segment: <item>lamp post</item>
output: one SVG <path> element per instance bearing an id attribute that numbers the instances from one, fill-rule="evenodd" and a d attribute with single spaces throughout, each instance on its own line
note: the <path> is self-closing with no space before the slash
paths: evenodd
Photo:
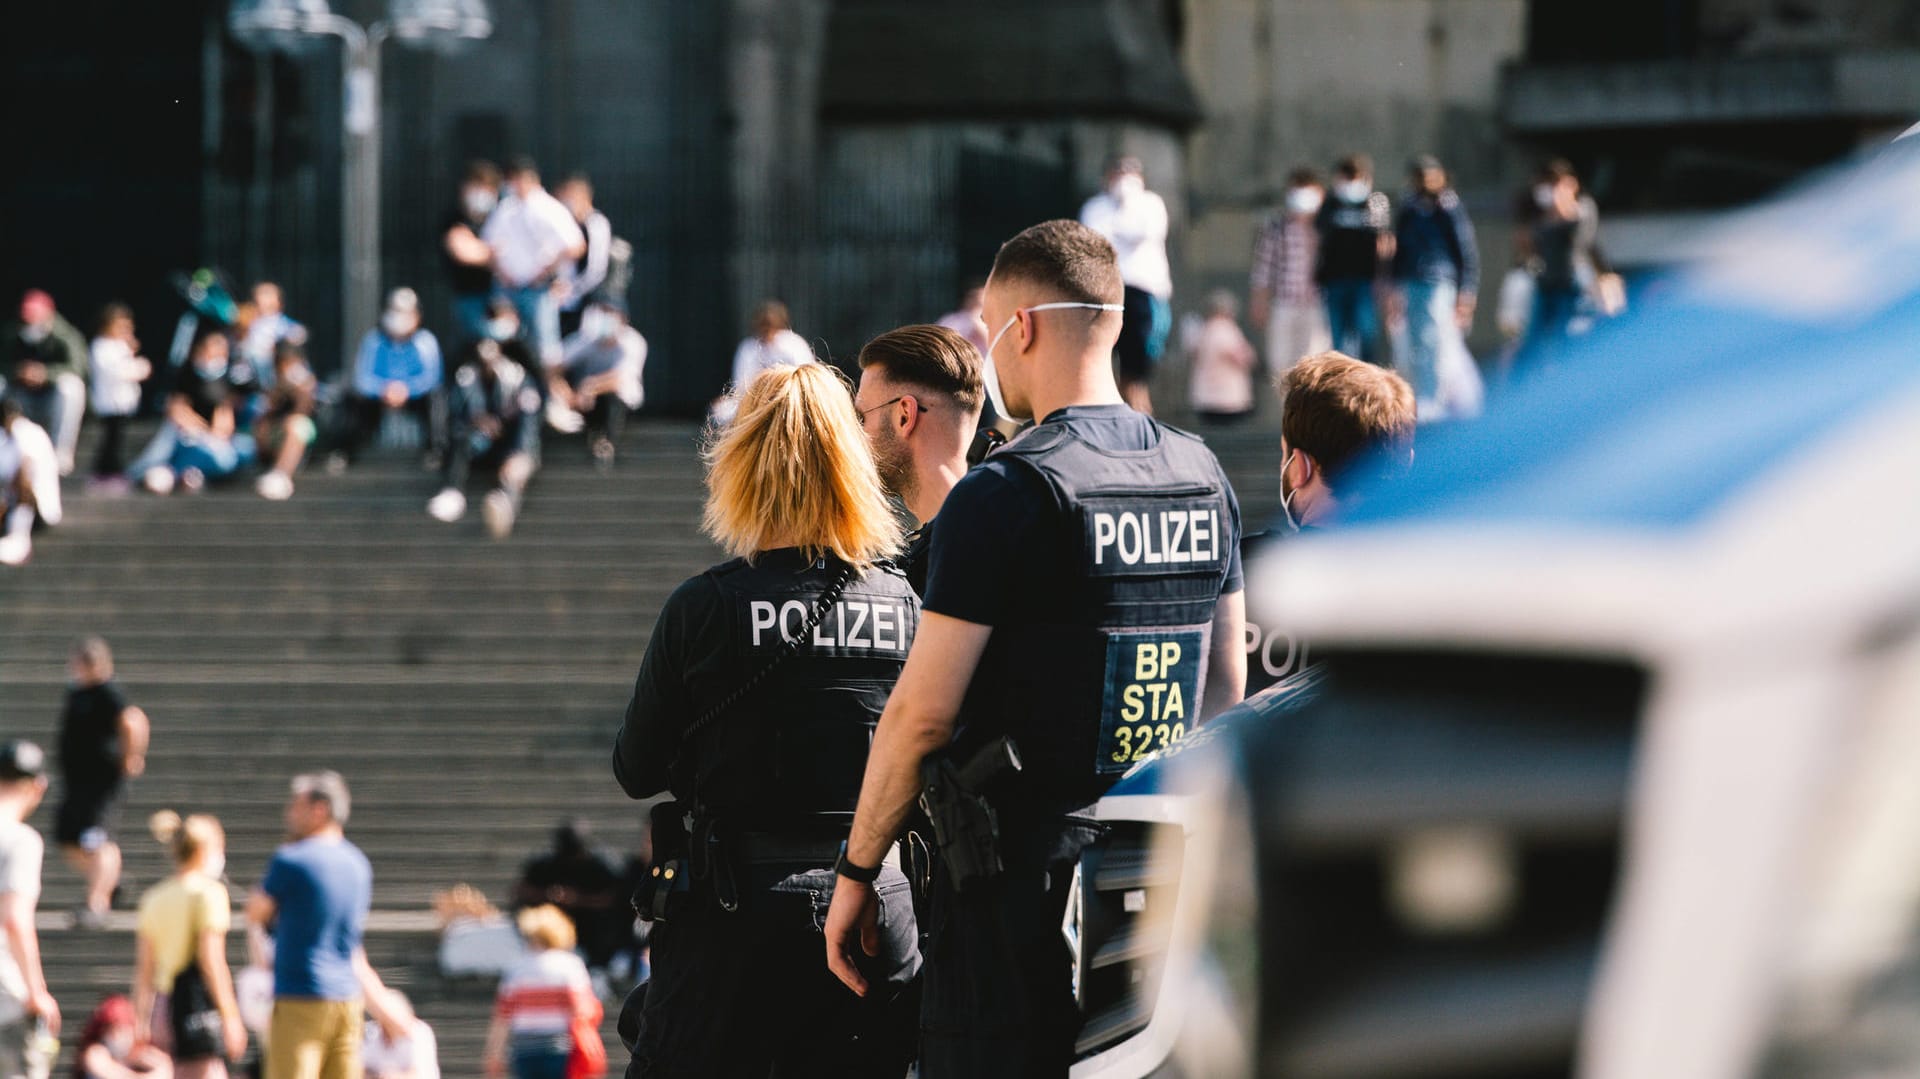
<path id="1" fill-rule="evenodd" d="M 297 54 L 327 35 L 341 40 L 343 67 L 341 233 L 342 251 L 342 339 L 343 357 L 357 333 L 374 324 L 380 305 L 380 47 L 390 36 L 406 45 L 447 52 L 491 35 L 492 25 L 485 0 L 390 0 L 387 19 L 365 27 L 331 11 L 327 0 L 234 0 L 228 12 L 228 29 L 242 45 L 252 50 Z"/>

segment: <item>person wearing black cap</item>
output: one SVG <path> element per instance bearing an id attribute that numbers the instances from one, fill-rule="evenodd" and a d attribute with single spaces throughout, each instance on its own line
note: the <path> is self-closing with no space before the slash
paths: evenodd
<path id="1" fill-rule="evenodd" d="M 20 1079 L 29 1075 L 45 1077 L 52 1060 L 34 1058 L 42 1051 L 35 1043 L 36 1023 L 44 1023 L 49 1033 L 58 1035 L 61 1011 L 47 987 L 41 963 L 35 920 L 45 845 L 39 833 L 25 823 L 43 798 L 47 788 L 45 753 L 31 741 L 15 740 L 0 744 L 0 1079 Z"/>
<path id="2" fill-rule="evenodd" d="M 1472 324 L 1479 270 L 1474 228 L 1439 159 L 1423 153 L 1409 163 L 1411 190 L 1402 203 L 1395 224 L 1396 243 L 1393 270 L 1398 290 L 1394 303 L 1406 320 L 1409 378 L 1423 417 L 1439 407 L 1439 362 L 1448 349 L 1465 349 L 1461 333 Z"/>
<path id="3" fill-rule="evenodd" d="M 628 322 L 625 304 L 616 297 L 598 297 L 581 314 L 579 329 L 565 340 L 561 363 L 548 371 L 549 422 L 566 433 L 586 427 L 591 455 L 604 467 L 612 464 L 628 412 L 641 406 L 644 399 L 643 378 L 648 342 Z"/>

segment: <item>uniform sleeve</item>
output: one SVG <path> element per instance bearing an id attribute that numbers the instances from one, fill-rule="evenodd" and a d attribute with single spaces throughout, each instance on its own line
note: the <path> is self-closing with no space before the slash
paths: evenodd
<path id="1" fill-rule="evenodd" d="M 699 611 L 710 609 L 717 599 L 712 583 L 703 574 L 681 585 L 667 600 L 654 627 L 614 749 L 613 766 L 616 779 L 631 798 L 646 798 L 667 789 L 670 765 L 677 750 L 681 731 L 695 719 L 687 683 L 688 628 Z"/>
<path id="2" fill-rule="evenodd" d="M 1241 544 L 1243 533 L 1241 509 L 1232 486 L 1222 470 L 1221 480 L 1227 502 L 1232 532 L 1230 537 L 1223 537 L 1227 558 L 1221 591 L 1221 595 L 1228 595 L 1244 590 L 1244 578 Z"/>
<path id="3" fill-rule="evenodd" d="M 1043 498 L 1005 470 L 1019 466 L 991 462 L 968 473 L 949 495 L 932 524 L 924 610 L 982 625 L 1002 625 L 1015 616 L 1029 576 L 1027 569 L 1036 564 L 1038 552 L 1045 549 L 1039 541 Z"/>

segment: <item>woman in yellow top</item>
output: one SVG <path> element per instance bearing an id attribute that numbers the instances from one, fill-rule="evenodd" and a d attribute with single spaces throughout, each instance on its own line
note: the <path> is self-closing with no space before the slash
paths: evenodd
<path id="1" fill-rule="evenodd" d="M 175 873 L 143 894 L 138 910 L 136 971 L 133 994 L 139 1039 L 171 1052 L 176 1041 L 169 1001 L 177 977 L 195 962 L 221 1017 L 225 1059 L 217 1054 L 196 1059 L 174 1059 L 175 1079 L 227 1079 L 226 1060 L 243 1056 L 247 1043 L 227 960 L 225 938 L 231 922 L 231 902 L 222 878 L 225 864 L 225 833 L 215 817 L 197 814 L 183 819 L 173 811 L 160 811 L 149 822 L 155 838 L 171 849 L 177 868 Z"/>

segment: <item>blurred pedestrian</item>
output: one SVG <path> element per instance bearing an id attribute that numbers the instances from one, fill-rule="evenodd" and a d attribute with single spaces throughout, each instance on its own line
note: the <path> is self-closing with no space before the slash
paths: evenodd
<path id="1" fill-rule="evenodd" d="M 20 400 L 0 397 L 0 565 L 23 565 L 31 555 L 32 535 L 37 527 L 58 525 L 63 515 L 56 450 L 48 434 L 24 415 Z"/>
<path id="2" fill-rule="evenodd" d="M 870 444 L 880 480 L 889 493 L 900 499 L 919 524 L 906 538 L 906 549 L 897 560 L 917 595 L 924 590 L 933 522 L 948 494 L 969 469 L 968 454 L 973 445 L 984 401 L 982 354 L 954 330 L 938 326 L 906 326 L 879 335 L 862 348 L 857 361 L 861 372 L 854 402 Z"/>
<path id="3" fill-rule="evenodd" d="M 174 1073 L 173 1064 L 163 1050 L 138 1038 L 134 1004 L 122 994 L 112 994 L 102 999 L 89 1018 L 76 1044 L 72 1079 L 170 1079 Z"/>
<path id="4" fill-rule="evenodd" d="M 1115 351 L 1118 361 L 1120 391 L 1130 407 L 1151 415 L 1150 381 L 1172 330 L 1171 298 L 1173 290 L 1166 245 L 1170 226 L 1165 200 L 1147 188 L 1139 158 L 1121 153 L 1108 160 L 1103 190 L 1083 204 L 1079 221 L 1107 238 L 1117 253 L 1125 287 L 1123 325 Z"/>
<path id="5" fill-rule="evenodd" d="M 1330 523 L 1341 509 L 1352 504 L 1351 492 L 1375 476 L 1403 476 L 1411 466 L 1416 421 L 1414 396 L 1408 383 L 1396 373 L 1336 352 L 1327 352 L 1304 359 L 1283 377 L 1281 505 L 1289 530 L 1316 528 Z M 1367 476 L 1355 473 L 1361 465 L 1373 470 Z"/>
<path id="6" fill-rule="evenodd" d="M 1439 159 L 1423 153 L 1409 163 L 1411 187 L 1400 208 L 1395 225 L 1394 277 L 1397 287 L 1395 314 L 1405 319 L 1406 345 L 1404 367 L 1423 418 L 1440 412 L 1442 365 L 1467 354 L 1463 333 L 1472 323 L 1479 272 L 1478 254 L 1473 226 Z"/>
<path id="7" fill-rule="evenodd" d="M 585 964 L 575 952 L 575 927 L 557 906 L 546 904 L 521 910 L 517 920 L 529 952 L 500 982 L 484 1053 L 485 1074 L 492 1079 L 506 1075 L 510 1064 L 514 1079 L 587 1079 L 573 1074 L 569 1064 L 577 1053 L 576 1034 L 596 1040 L 602 1011 Z M 599 1045 L 600 1058 L 604 1063 L 604 1045 Z M 675 1074 L 720 1074 L 688 1071 Z"/>
<path id="8" fill-rule="evenodd" d="M 75 449 L 87 402 L 86 382 L 89 354 L 85 339 L 56 309 L 51 295 L 35 288 L 22 295 L 18 320 L 0 331 L 0 390 L 19 401 L 26 416 L 50 435 L 56 448 L 60 476 L 73 471 Z"/>
<path id="9" fill-rule="evenodd" d="M 1306 354 L 1326 350 L 1329 341 L 1327 311 L 1315 281 L 1321 240 L 1316 221 L 1324 200 L 1324 188 L 1316 172 L 1303 168 L 1292 171 L 1282 207 L 1265 222 L 1257 239 L 1250 281 L 1249 315 L 1255 327 L 1266 330 L 1267 366 L 1276 378 Z"/>
<path id="10" fill-rule="evenodd" d="M 18 739 L 0 744 L 0 1079 L 45 1079 L 54 1061 L 40 1032 L 57 1037 L 61 1024 L 60 1010 L 45 981 L 35 917 L 40 891 L 44 841 L 26 822 L 43 798 L 47 787 L 45 755 L 38 745 Z"/>
<path id="11" fill-rule="evenodd" d="M 560 355 L 559 304 L 564 285 L 561 277 L 566 268 L 587 253 L 587 238 L 569 210 L 542 186 L 537 169 L 531 158 L 515 158 L 506 171 L 507 193 L 487 220 L 480 237 L 491 251 L 496 287 L 514 303 L 532 351 L 543 365 L 556 363 Z"/>
<path id="12" fill-rule="evenodd" d="M 428 503 L 427 512 L 436 519 L 449 524 L 463 518 L 468 504 L 464 488 L 475 469 L 491 474 L 494 484 L 481 503 L 485 525 L 496 540 L 511 534 L 524 492 L 540 463 L 540 397 L 535 383 L 523 367 L 508 358 L 503 342 L 486 339 L 475 346 L 474 357 L 456 372 L 451 393 L 451 440 L 442 468 L 442 488 Z"/>
<path id="13" fill-rule="evenodd" d="M 378 327 L 367 332 L 356 355 L 347 405 L 348 430 L 343 444 L 349 461 L 355 460 L 378 433 L 386 414 L 403 412 L 415 418 L 429 458 L 437 458 L 446 443 L 446 395 L 442 387 L 443 359 L 437 338 L 422 323 L 417 294 L 404 286 L 391 292 Z"/>
<path id="14" fill-rule="evenodd" d="M 1599 212 L 1594 199 L 1583 191 L 1577 173 L 1566 159 L 1555 159 L 1544 164 L 1531 190 L 1532 216 L 1526 228 L 1516 233 L 1517 255 L 1534 274 L 1534 300 L 1523 346 L 1515 362 L 1522 369 L 1539 360 L 1543 348 L 1560 339 L 1583 331 L 1596 315 L 1614 315 L 1625 302 L 1618 278 L 1605 263 L 1598 244 Z"/>
<path id="15" fill-rule="evenodd" d="M 609 295 L 589 302 L 575 333 L 564 342 L 561 365 L 549 372 L 549 420 L 557 409 L 568 417 L 561 431 L 585 428 L 591 457 L 604 467 L 612 466 L 628 414 L 644 402 L 644 370 L 648 347 L 645 338 L 628 323 L 625 303 Z"/>
<path id="16" fill-rule="evenodd" d="M 754 309 L 750 326 L 751 332 L 736 348 L 731 367 L 731 379 L 723 394 L 712 402 L 709 408 L 709 421 L 723 426 L 733 419 L 740 397 L 760 373 L 777 367 L 815 363 L 814 353 L 803 337 L 792 330 L 789 313 L 785 304 L 775 299 L 766 299 Z"/>
<path id="17" fill-rule="evenodd" d="M 467 164 L 462 177 L 457 205 L 449 213 L 441 228 L 441 248 L 446 261 L 456 348 L 463 348 L 485 337 L 489 298 L 493 289 L 492 250 L 480 237 L 498 202 L 501 180 L 499 170 L 490 162 L 478 159 Z"/>
<path id="18" fill-rule="evenodd" d="M 362 941 L 371 898 L 372 872 L 365 855 L 343 835 L 351 804 L 346 783 L 338 773 L 323 770 L 294 777 L 285 815 L 290 841 L 277 850 L 261 882 L 246 901 L 248 923 L 273 931 L 275 997 L 269 1034 L 266 1040 L 264 1079 L 359 1079 L 364 1010 L 383 987 L 365 957 Z"/>
<path id="19" fill-rule="evenodd" d="M 272 465 L 255 483 L 256 492 L 270 501 L 282 501 L 290 497 L 294 491 L 293 477 L 317 437 L 317 427 L 314 421 L 318 383 L 307 361 L 304 347 L 284 340 L 275 349 L 271 388 L 266 394 L 261 414 L 254 424 L 255 439 L 261 456 L 271 459 Z"/>
<path id="20" fill-rule="evenodd" d="M 1320 243 L 1316 278 L 1326 305 L 1331 348 L 1377 363 L 1383 355 L 1376 297 L 1382 286 L 1382 271 L 1391 261 L 1394 246 L 1389 196 L 1374 189 L 1371 160 L 1364 154 L 1351 154 L 1338 161 L 1329 192 L 1316 220 Z"/>
<path id="21" fill-rule="evenodd" d="M 1195 339 L 1190 362 L 1190 404 L 1201 421 L 1212 426 L 1236 423 L 1251 415 L 1255 406 L 1254 379 L 1257 357 L 1255 350 L 1242 331 L 1237 320 L 1237 303 L 1232 292 L 1221 288 L 1211 295 L 1208 316 Z"/>
<path id="22" fill-rule="evenodd" d="M 172 491 L 176 482 L 194 492 L 208 483 L 226 479 L 253 462 L 256 450 L 251 434 L 238 429 L 239 402 L 248 389 L 235 382 L 228 337 L 218 330 L 206 330 L 190 347 L 189 362 L 177 372 L 162 427 L 128 470 L 128 477 L 161 496 Z"/>
<path id="23" fill-rule="evenodd" d="M 231 923 L 231 902 L 223 879 L 226 860 L 225 832 L 216 818 L 199 813 L 185 818 L 170 810 L 161 810 L 150 819 L 151 834 L 170 852 L 176 871 L 149 889 L 140 900 L 136 937 L 134 1008 L 140 1042 L 150 1041 L 171 1056 L 177 1079 L 226 1079 L 228 1061 L 243 1058 L 248 1042 L 227 957 L 226 939 Z"/>
<path id="24" fill-rule="evenodd" d="M 252 315 L 236 346 L 238 357 L 250 366 L 256 377 L 256 385 L 263 391 L 273 388 L 274 360 L 278 347 L 285 342 L 302 347 L 307 341 L 307 329 L 285 313 L 283 291 L 276 282 L 260 281 L 252 287 L 250 300 Z"/>
<path id="25" fill-rule="evenodd" d="M 129 703 L 114 679 L 114 658 L 106 640 L 92 635 L 75 643 L 68 660 L 69 689 L 61 720 L 59 752 L 64 791 L 56 821 L 56 837 L 68 862 L 86 879 L 86 892 L 75 919 L 79 926 L 94 928 L 102 925 L 120 881 L 122 853 L 113 834 L 116 813 L 129 781 L 143 774 L 150 737 L 150 722 L 144 710 Z"/>
<path id="26" fill-rule="evenodd" d="M 630 930 L 633 912 L 619 891 L 619 875 L 613 866 L 592 846 L 590 825 L 583 818 L 563 822 L 553 833 L 551 849 L 524 864 L 513 894 L 515 908 L 523 909 L 552 904 L 565 914 L 577 933 L 580 952 L 590 969 L 603 970 Z"/>
<path id="27" fill-rule="evenodd" d="M 118 491 L 125 489 L 125 427 L 138 409 L 141 399 L 141 384 L 152 375 L 152 364 L 140 351 L 140 344 L 135 336 L 132 310 L 123 303 L 110 303 L 102 310 L 97 333 L 89 346 L 89 367 L 92 410 L 103 426 L 93 465 L 93 486 Z"/>
<path id="28" fill-rule="evenodd" d="M 652 634 L 614 750 L 614 774 L 627 795 L 640 800 L 670 790 L 674 801 L 653 812 L 654 875 L 635 903 L 653 924 L 651 978 L 643 998 L 630 998 L 620 1026 L 637 1032 L 628 1077 L 797 1074 L 900 1077 L 914 1053 L 910 985 L 920 963 L 906 875 L 873 858 L 879 898 L 862 963 L 873 985 L 863 998 L 837 983 L 825 965 L 819 926 L 866 762 L 873 728 L 918 627 L 918 603 L 903 576 L 885 560 L 898 550 L 901 534 L 839 373 L 821 364 L 769 369 L 744 389 L 737 417 L 708 453 L 706 529 L 734 558 L 686 581 L 669 596 Z"/>
<path id="29" fill-rule="evenodd" d="M 566 207 L 585 238 L 585 249 L 570 262 L 563 264 L 558 285 L 560 316 L 560 332 L 563 339 L 578 332 L 587 307 L 598 298 L 603 285 L 607 284 L 613 238 L 609 219 L 594 206 L 591 182 L 585 174 L 576 173 L 563 180 L 553 194 Z M 625 297 L 613 297 L 623 304 Z"/>

